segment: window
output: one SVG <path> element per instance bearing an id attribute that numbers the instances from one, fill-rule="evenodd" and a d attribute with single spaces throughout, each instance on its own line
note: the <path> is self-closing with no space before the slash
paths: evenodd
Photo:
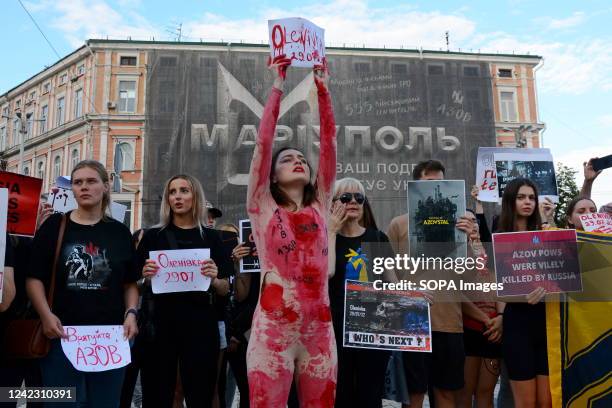
<path id="1" fill-rule="evenodd" d="M 499 69 L 498 72 L 498 76 L 501 78 L 512 78 L 512 69 Z"/>
<path id="2" fill-rule="evenodd" d="M 443 75 L 444 73 L 444 66 L 442 65 L 428 65 L 427 67 L 427 71 L 428 75 Z"/>
<path id="3" fill-rule="evenodd" d="M 37 165 L 37 170 L 36 177 L 42 179 L 44 185 L 44 180 L 45 172 L 44 168 L 45 164 L 44 161 L 39 161 Z"/>
<path id="4" fill-rule="evenodd" d="M 48 106 L 49 105 L 45 105 L 41 107 L 41 111 L 40 128 L 40 132 L 41 134 L 46 132 L 47 130 L 48 107 Z"/>
<path id="5" fill-rule="evenodd" d="M 463 73 L 465 77 L 478 77 L 479 75 L 479 67 L 473 66 L 467 66 L 463 67 Z"/>
<path id="6" fill-rule="evenodd" d="M 26 124 L 27 125 L 27 129 L 26 138 L 31 138 L 34 136 L 33 133 L 33 123 L 34 125 L 33 113 L 30 113 L 30 117 L 28 118 L 26 114 L 27 121 Z"/>
<path id="7" fill-rule="evenodd" d="M 84 90 L 80 89 L 75 92 L 75 118 L 80 118 L 83 114 L 83 91 Z"/>
<path id="8" fill-rule="evenodd" d="M 500 102 L 501 108 L 501 113 L 502 121 L 507 122 L 517 122 L 517 116 L 516 105 L 514 96 L 514 92 L 503 92 L 503 90 L 500 94 L 501 104 Z"/>
<path id="9" fill-rule="evenodd" d="M 82 64 L 78 66 L 77 65 L 77 70 L 76 72 L 77 76 L 83 75 L 85 72 L 85 66 L 86 65 Z"/>
<path id="10" fill-rule="evenodd" d="M 20 109 L 21 104 L 21 100 L 17 100 L 15 103 L 15 108 L 16 110 Z"/>
<path id="11" fill-rule="evenodd" d="M 120 59 L 120 65 L 123 66 L 136 66 L 137 64 L 137 57 L 135 56 L 121 56 Z"/>
<path id="12" fill-rule="evenodd" d="M 116 202 L 123 205 L 127 207 L 126 210 L 123 222 L 127 227 L 131 229 L 131 219 L 132 205 L 131 201 L 123 200 L 117 200 Z"/>
<path id="13" fill-rule="evenodd" d="M 136 81 L 119 81 L 119 112 L 135 112 L 136 98 Z"/>
<path id="14" fill-rule="evenodd" d="M 32 91 L 29 96 L 29 100 L 31 101 L 35 99 L 36 95 L 36 92 L 34 91 Z"/>
<path id="15" fill-rule="evenodd" d="M 4 151 L 8 146 L 7 147 L 6 134 L 6 127 L 1 127 L 0 130 L 0 151 Z"/>
<path id="16" fill-rule="evenodd" d="M 60 126 L 64 124 L 65 120 L 65 99 L 66 98 L 62 97 L 58 99 L 57 104 L 57 126 Z"/>
<path id="17" fill-rule="evenodd" d="M 72 169 L 79 163 L 80 159 L 79 149 L 77 148 L 73 148 L 71 154 L 71 169 Z"/>
<path id="18" fill-rule="evenodd" d="M 358 62 L 354 63 L 354 69 L 356 73 L 366 74 L 370 72 L 370 64 L 366 62 Z"/>
<path id="19" fill-rule="evenodd" d="M 9 107 L 8 105 L 6 106 L 2 109 L 2 115 L 6 117 L 9 116 Z M 4 119 L 3 117 L 2 119 Z"/>
<path id="20" fill-rule="evenodd" d="M 43 85 L 43 94 L 46 94 L 50 92 L 51 86 L 51 84 L 52 83 L 48 82 Z"/>
<path id="21" fill-rule="evenodd" d="M 28 166 L 24 166 L 23 171 L 23 175 L 28 176 L 30 175 L 30 170 Z"/>
<path id="22" fill-rule="evenodd" d="M 20 124 L 20 120 L 18 119 L 14 119 L 13 123 L 12 142 L 12 146 L 16 146 L 19 142 L 18 135 Z"/>
<path id="23" fill-rule="evenodd" d="M 68 76 L 66 72 L 59 77 L 59 85 L 62 85 L 66 83 L 67 81 Z"/>
<path id="24" fill-rule="evenodd" d="M 60 155 L 56 155 L 54 159 L 53 166 L 53 178 L 52 180 L 54 181 L 59 177 L 62 175 L 61 172 L 61 159 Z"/>
<path id="25" fill-rule="evenodd" d="M 130 143 L 124 142 L 120 142 L 117 146 L 115 160 L 118 160 L 119 164 L 119 171 L 125 171 L 134 170 L 134 151 L 133 147 Z"/>

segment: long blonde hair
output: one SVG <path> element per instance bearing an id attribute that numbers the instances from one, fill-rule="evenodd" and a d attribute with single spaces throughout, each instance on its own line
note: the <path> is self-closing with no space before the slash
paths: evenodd
<path id="1" fill-rule="evenodd" d="M 201 232 L 202 230 L 202 225 L 207 225 L 207 210 L 205 206 L 206 201 L 202 185 L 196 178 L 190 175 L 183 174 L 179 174 L 170 178 L 165 184 L 162 200 L 160 207 L 159 222 L 156 226 L 157 227 L 165 228 L 172 223 L 173 214 L 169 202 L 169 194 L 170 184 L 177 179 L 182 179 L 188 182 L 191 188 L 193 199 L 191 214 L 193 219 L 197 224 Z"/>
<path id="2" fill-rule="evenodd" d="M 107 191 L 103 193 L 101 209 L 103 219 L 107 219 L 110 210 L 111 200 L 110 190 L 109 177 L 108 173 L 105 167 L 100 162 L 93 160 L 83 160 L 76 164 L 73 169 L 71 173 L 71 184 L 74 177 L 75 172 L 84 168 L 89 168 L 97 172 L 101 180 L 107 187 Z"/>

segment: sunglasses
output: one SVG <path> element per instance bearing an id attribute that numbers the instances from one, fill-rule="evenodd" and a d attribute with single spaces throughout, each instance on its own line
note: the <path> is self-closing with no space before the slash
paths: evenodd
<path id="1" fill-rule="evenodd" d="M 348 193 L 344 193 L 338 198 L 334 198 L 333 202 L 339 200 L 341 203 L 346 204 L 350 202 L 354 198 L 357 203 L 361 205 L 362 204 L 363 204 L 365 200 L 365 196 L 361 193 L 357 192 L 358 193 L 352 193 L 346 192 Z"/>

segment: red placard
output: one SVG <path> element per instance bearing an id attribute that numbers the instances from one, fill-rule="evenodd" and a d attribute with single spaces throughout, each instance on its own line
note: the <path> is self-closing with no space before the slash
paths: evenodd
<path id="1" fill-rule="evenodd" d="M 41 179 L 25 176 L 9 172 L 0 172 L 0 188 L 4 188 L 8 189 L 9 195 L 7 221 L 7 229 L 10 234 L 29 236 L 33 236 L 35 231 L 43 180 Z"/>

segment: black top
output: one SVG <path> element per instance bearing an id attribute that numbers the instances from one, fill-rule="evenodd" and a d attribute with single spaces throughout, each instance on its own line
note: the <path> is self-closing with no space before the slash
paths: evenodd
<path id="1" fill-rule="evenodd" d="M 367 228 L 365 232 L 360 236 L 356 237 L 346 237 L 339 234 L 336 235 L 336 250 L 335 273 L 329 282 L 329 291 L 330 303 L 334 325 L 342 325 L 344 314 L 345 284 L 345 280 L 359 280 L 366 276 L 368 281 L 383 279 L 381 275 L 374 274 L 371 270 L 371 266 L 374 258 L 379 257 L 395 257 L 394 253 L 387 237 L 383 232 L 373 228 Z M 368 261 L 363 261 L 364 256 Z"/>
<path id="2" fill-rule="evenodd" d="M 475 214 L 478 222 L 480 238 L 481 242 L 492 242 L 492 236 L 490 230 L 489 230 L 486 218 L 484 214 Z"/>
<path id="3" fill-rule="evenodd" d="M 165 228 L 151 228 L 146 231 L 137 249 L 137 257 L 136 268 L 140 272 L 149 256 L 149 251 L 155 251 L 173 249 L 196 249 L 209 248 L 212 259 L 218 267 L 218 279 L 226 278 L 232 274 L 233 266 L 229 257 L 227 256 L 220 237 L 217 231 L 209 228 L 200 228 L 183 229 L 171 224 Z M 165 306 L 181 308 L 187 306 L 192 307 L 198 305 L 206 308 L 210 303 L 210 297 L 208 293 L 199 291 L 187 292 L 154 294 L 156 308 Z M 176 247 L 169 242 L 168 233 L 172 234 L 176 243 Z M 208 292 L 213 292 L 212 285 Z"/>
<path id="4" fill-rule="evenodd" d="M 11 240 L 7 232 L 5 239 L 6 244 L 5 249 L 4 266 L 13 267 L 15 266 L 14 262 L 15 262 L 12 244 Z"/>
<path id="5" fill-rule="evenodd" d="M 124 284 L 136 282 L 139 276 L 134 267 L 134 253 L 130 231 L 124 224 L 109 218 L 100 221 L 93 225 L 83 225 L 70 221 L 70 212 L 66 214 L 67 220 L 66 228 L 58 262 L 54 302 L 52 309 L 64 325 L 114 325 L 123 323 L 125 310 L 124 295 Z M 38 230 L 32 243 L 30 260 L 27 277 L 42 280 L 48 292 L 52 270 L 52 266 L 62 214 L 53 214 Z"/>

